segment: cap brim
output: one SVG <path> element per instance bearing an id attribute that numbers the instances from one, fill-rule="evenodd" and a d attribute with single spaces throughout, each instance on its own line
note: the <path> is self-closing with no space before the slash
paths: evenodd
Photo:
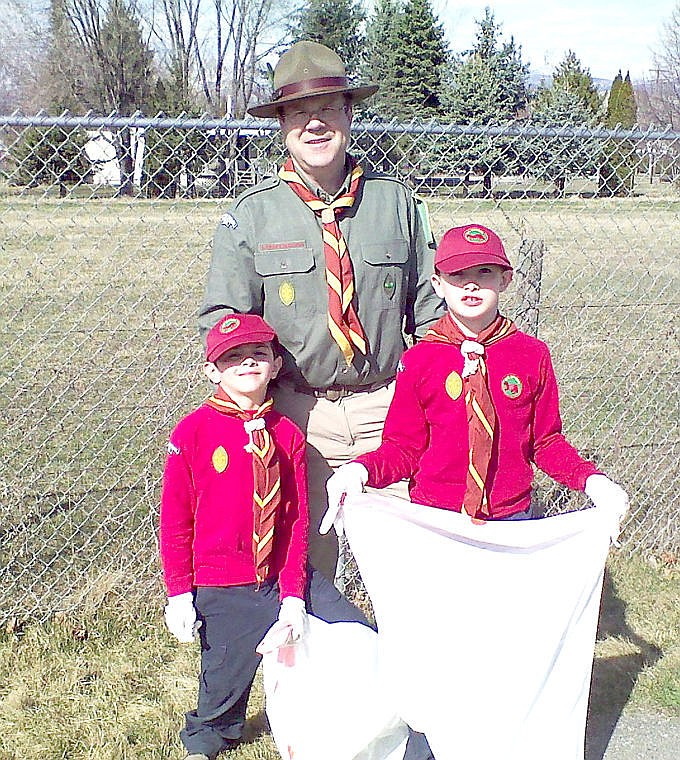
<path id="1" fill-rule="evenodd" d="M 466 253 L 457 253 L 444 260 L 440 261 L 435 260 L 435 266 L 438 271 L 445 274 L 453 274 L 472 267 L 492 264 L 499 266 L 504 269 L 512 270 L 513 268 L 509 261 L 500 257 L 471 251 Z"/>
<path id="2" fill-rule="evenodd" d="M 359 102 L 375 94 L 380 87 L 377 85 L 368 85 L 354 88 L 340 87 L 333 87 L 321 88 L 301 94 L 296 94 L 281 98 L 275 101 L 265 104 L 254 106 L 247 109 L 247 113 L 253 116 L 267 118 L 272 118 L 276 117 L 280 108 L 285 104 L 327 94 L 344 93 L 350 96 L 352 102 Z"/>

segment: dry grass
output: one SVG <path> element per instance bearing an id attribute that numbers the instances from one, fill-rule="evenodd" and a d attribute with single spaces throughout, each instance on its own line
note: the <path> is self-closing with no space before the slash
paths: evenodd
<path id="1" fill-rule="evenodd" d="M 209 257 L 211 231 L 226 206 L 226 201 L 60 200 L 37 192 L 0 196 L 0 291 L 4 318 L 0 326 L 0 390 L 4 398 L 0 444 L 0 608 L 2 615 L 49 619 L 45 625 L 17 625 L 0 638 L 0 760 L 23 758 L 166 758 L 181 755 L 177 735 L 182 713 L 194 700 L 197 651 L 175 646 L 162 628 L 154 530 L 164 444 L 170 427 L 206 393 L 197 371 L 199 353 L 194 321 Z M 643 196 L 608 201 L 575 194 L 563 199 L 433 199 L 430 204 L 434 233 L 474 220 L 498 229 L 514 258 L 522 239 L 543 240 L 545 249 L 539 334 L 550 342 L 560 380 L 565 428 L 572 439 L 632 493 L 632 517 L 623 536 L 628 552 L 639 551 L 639 558 L 612 560 L 603 621 L 608 623 L 598 647 L 593 702 L 600 711 L 618 711 L 624 705 L 678 713 L 680 673 L 678 571 L 668 557 L 654 568 L 641 558 L 657 547 L 678 546 L 677 460 L 677 394 L 679 355 L 675 331 L 680 283 L 680 203 L 672 187 L 640 186 Z M 276 757 L 257 703 L 252 704 L 254 740 L 233 756 L 241 760 L 265 760 Z"/>

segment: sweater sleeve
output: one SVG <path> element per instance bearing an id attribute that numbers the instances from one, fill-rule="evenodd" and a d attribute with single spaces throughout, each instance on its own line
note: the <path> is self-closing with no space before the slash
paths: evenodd
<path id="1" fill-rule="evenodd" d="M 279 587 L 281 600 L 287 596 L 293 596 L 304 598 L 306 582 L 307 550 L 308 546 L 309 516 L 306 459 L 306 442 L 301 432 L 295 436 L 291 454 L 294 482 L 294 497 L 291 506 L 293 512 L 290 539 L 284 564 L 279 574 Z"/>
<path id="2" fill-rule="evenodd" d="M 161 561 L 168 597 L 193 590 L 193 555 L 194 517 L 196 505 L 196 496 L 185 452 L 176 428 L 170 439 L 164 473 L 161 499 L 159 540 Z"/>
<path id="3" fill-rule="evenodd" d="M 584 491 L 586 477 L 599 472 L 595 465 L 581 457 L 577 450 L 568 442 L 562 432 L 562 421 L 560 416 L 558 387 L 549 351 L 547 349 L 541 360 L 540 371 L 540 384 L 535 403 L 533 430 L 533 458 L 536 465 L 556 481 L 572 489 Z"/>
<path id="4" fill-rule="evenodd" d="M 383 488 L 404 478 L 411 478 L 416 471 L 429 440 L 429 430 L 424 410 L 418 395 L 417 383 L 419 379 L 416 372 L 408 370 L 408 351 L 402 359 L 401 369 L 397 372 L 394 396 L 387 414 L 380 447 L 374 451 L 360 456 L 355 460 L 365 466 L 369 474 L 368 485 L 377 488 Z"/>

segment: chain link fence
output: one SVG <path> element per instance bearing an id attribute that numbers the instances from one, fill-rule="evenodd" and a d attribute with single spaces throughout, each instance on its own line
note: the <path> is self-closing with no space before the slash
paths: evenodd
<path id="1" fill-rule="evenodd" d="M 0 116 L 0 290 L 2 297 L 0 484 L 0 618 L 44 619 L 61 610 L 96 608 L 111 591 L 161 597 L 155 528 L 166 439 L 175 422 L 204 398 L 209 389 L 199 370 L 202 355 L 195 325 L 215 226 L 234 194 L 276 170 L 284 155 L 275 123 L 196 119 L 18 116 Z M 680 133 L 671 132 L 369 123 L 355 124 L 352 152 L 367 165 L 400 177 L 427 199 L 436 239 L 450 226 L 477 221 L 499 231 L 517 268 L 504 311 L 550 344 L 560 384 L 566 432 L 575 444 L 631 493 L 632 509 L 621 539 L 626 552 L 676 552 L 680 543 L 675 489 L 678 458 L 678 315 L 680 224 Z M 538 474 L 536 497 L 548 512 L 585 506 L 584 496 L 571 493 Z M 342 578 L 350 591 L 357 583 L 348 565 Z"/>

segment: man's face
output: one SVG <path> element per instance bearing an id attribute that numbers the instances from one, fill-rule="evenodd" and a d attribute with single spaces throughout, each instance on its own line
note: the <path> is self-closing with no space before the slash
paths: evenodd
<path id="1" fill-rule="evenodd" d="M 350 129 L 352 118 L 352 109 L 350 104 L 346 102 L 342 94 L 330 94 L 301 99 L 285 106 L 279 120 L 285 143 L 290 155 L 306 175 L 324 188 L 324 181 L 335 175 L 344 175 L 345 158 L 350 136 Z"/>

